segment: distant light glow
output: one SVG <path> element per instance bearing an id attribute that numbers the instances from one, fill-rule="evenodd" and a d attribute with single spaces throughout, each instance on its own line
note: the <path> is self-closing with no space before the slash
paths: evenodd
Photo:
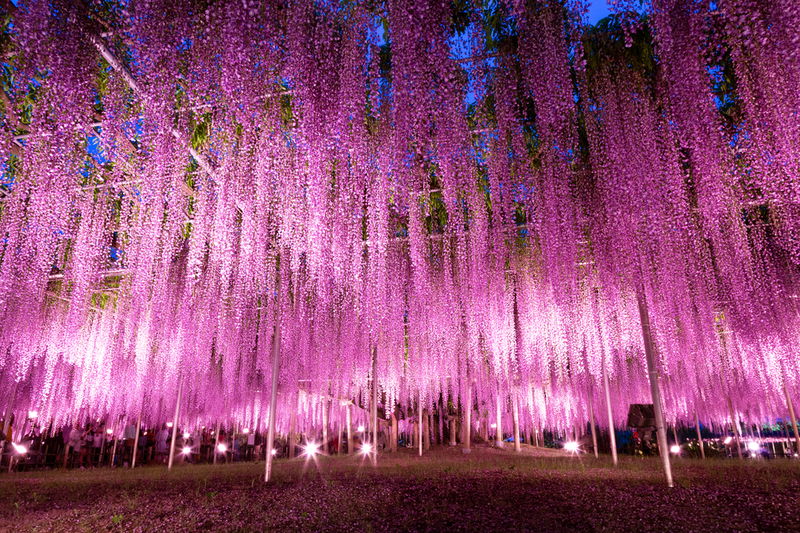
<path id="1" fill-rule="evenodd" d="M 28 419 L 36 419 L 38 416 L 38 411 L 34 410 L 30 410 L 29 412 L 28 410 Z"/>
<path id="2" fill-rule="evenodd" d="M 112 435 L 113 433 L 113 429 L 109 428 L 105 430 L 107 435 Z"/>
<path id="3" fill-rule="evenodd" d="M 183 434 L 183 438 L 185 439 L 189 439 L 190 437 L 190 433 L 188 432 L 184 432 Z"/>
<path id="4" fill-rule="evenodd" d="M 244 428 L 243 430 L 243 434 L 249 434 L 250 430 L 249 428 Z"/>
<path id="5" fill-rule="evenodd" d="M 681 453 L 681 447 L 677 444 L 675 444 L 670 447 L 670 452 L 673 454 L 677 455 Z"/>
<path id="6" fill-rule="evenodd" d="M 12 443 L 12 445 L 17 454 L 23 455 L 27 453 L 28 450 L 27 447 L 21 444 L 16 443 Z"/>
<path id="7" fill-rule="evenodd" d="M 223 453 L 223 454 L 227 452 L 227 448 L 226 444 L 222 443 L 219 443 L 217 446 L 217 450 L 219 453 Z"/>
<path id="8" fill-rule="evenodd" d="M 723 441 L 725 445 L 727 445 L 731 443 L 733 439 L 732 438 L 731 436 L 727 436 Z"/>
<path id="9" fill-rule="evenodd" d="M 167 422 L 166 425 L 167 428 L 171 428 L 173 427 L 173 423 L 171 422 Z"/>
<path id="10" fill-rule="evenodd" d="M 574 453 L 578 452 L 579 448 L 579 443 L 575 441 L 569 441 L 564 444 L 564 449 L 570 453 Z"/>
<path id="11" fill-rule="evenodd" d="M 274 447 L 271 451 L 271 455 L 273 455 L 273 456 L 277 455 L 277 449 L 274 449 Z"/>
<path id="12" fill-rule="evenodd" d="M 372 453 L 373 449 L 371 444 L 369 443 L 363 443 L 361 446 L 360 450 L 363 454 L 367 455 L 371 453 Z"/>
<path id="13" fill-rule="evenodd" d="M 183 447 L 181 452 L 183 455 L 187 455 L 191 454 L 192 450 L 191 447 L 187 446 L 186 446 L 184 447 Z"/>
<path id="14" fill-rule="evenodd" d="M 493 429 L 496 429 L 497 428 L 497 424 L 495 423 L 493 423 L 489 426 Z"/>
<path id="15" fill-rule="evenodd" d="M 747 448 L 752 452 L 754 452 L 759 451 L 761 447 L 759 442 L 755 441 L 749 441 L 747 444 Z"/>
<path id="16" fill-rule="evenodd" d="M 312 457 L 318 453 L 319 449 L 319 445 L 313 442 L 308 442 L 303 449 L 303 455 L 310 457 Z"/>
<path id="17" fill-rule="evenodd" d="M 365 427 L 363 425 L 359 425 L 357 429 L 358 432 L 363 432 L 365 431 Z"/>

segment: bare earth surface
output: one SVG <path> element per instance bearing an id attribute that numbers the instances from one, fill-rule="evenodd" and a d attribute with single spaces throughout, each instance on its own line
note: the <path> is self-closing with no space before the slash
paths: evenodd
<path id="1" fill-rule="evenodd" d="M 612 469 L 609 458 L 568 457 L 558 452 L 515 452 L 478 448 L 469 455 L 447 448 L 432 450 L 421 459 L 409 450 L 382 455 L 376 468 L 360 457 L 322 458 L 316 464 L 302 459 L 276 462 L 275 484 L 263 485 L 263 463 L 224 465 L 181 465 L 169 474 L 164 467 L 145 467 L 135 471 L 102 469 L 62 472 L 4 473 L 0 475 L 0 531 L 262 531 L 567 531 L 713 531 L 800 531 L 800 461 L 677 460 L 674 468 L 677 485 L 672 490 L 665 487 L 658 459 L 623 458 L 619 469 Z"/>

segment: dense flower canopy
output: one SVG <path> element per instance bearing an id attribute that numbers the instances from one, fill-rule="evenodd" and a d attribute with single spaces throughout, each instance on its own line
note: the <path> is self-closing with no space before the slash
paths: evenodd
<path id="1" fill-rule="evenodd" d="M 622 421 L 629 403 L 649 399 L 637 294 L 649 304 L 668 420 L 729 417 L 728 405 L 759 419 L 785 413 L 785 389 L 798 391 L 800 224 L 800 5 L 794 0 L 651 0 L 636 14 L 619 1 L 617 15 L 588 27 L 580 0 L 384 0 L 49 0 L 5 2 L 0 149 L 4 159 L 0 229 L 0 397 L 61 423 L 79 417 L 143 413 L 145 420 L 165 419 L 181 382 L 183 411 L 192 421 L 231 417 L 254 428 L 266 413 L 274 327 L 282 330 L 277 425 L 286 428 L 290 413 L 302 412 L 301 428 L 320 424 L 325 398 L 367 404 L 373 380 L 378 384 L 382 416 L 415 403 L 492 411 L 497 397 L 518 407 L 523 426 L 562 428 L 587 420 L 587 397 L 603 402 L 599 383 L 610 379 L 615 417 Z"/>

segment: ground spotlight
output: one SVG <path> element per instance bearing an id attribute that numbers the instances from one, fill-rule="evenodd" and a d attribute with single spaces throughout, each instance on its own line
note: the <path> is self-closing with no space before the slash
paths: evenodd
<path id="1" fill-rule="evenodd" d="M 670 451 L 671 453 L 676 455 L 680 454 L 681 450 L 681 447 L 677 444 L 675 444 L 670 447 Z"/>
<path id="2" fill-rule="evenodd" d="M 26 446 L 22 445 L 23 444 L 12 443 L 12 445 L 17 454 L 22 455 L 26 454 L 28 450 Z"/>
<path id="3" fill-rule="evenodd" d="M 217 449 L 218 453 L 223 453 L 223 454 L 227 452 L 227 447 L 224 443 L 220 443 L 217 445 Z"/>
<path id="4" fill-rule="evenodd" d="M 181 452 L 183 455 L 187 455 L 191 454 L 191 447 L 187 446 L 183 447 Z"/>
<path id="5" fill-rule="evenodd" d="M 579 449 L 579 443 L 575 441 L 570 441 L 565 443 L 563 447 L 567 451 L 571 453 L 577 453 Z"/>
<path id="6" fill-rule="evenodd" d="M 318 453 L 319 449 L 319 445 L 313 442 L 310 442 L 306 444 L 306 445 L 303 449 L 303 454 L 307 456 L 308 457 L 312 457 Z"/>
<path id="7" fill-rule="evenodd" d="M 273 448 L 271 451 L 271 453 L 273 456 L 277 455 L 277 449 Z"/>
<path id="8" fill-rule="evenodd" d="M 369 443 L 363 443 L 361 446 L 360 450 L 362 454 L 368 455 L 372 453 L 373 449 L 371 444 Z"/>

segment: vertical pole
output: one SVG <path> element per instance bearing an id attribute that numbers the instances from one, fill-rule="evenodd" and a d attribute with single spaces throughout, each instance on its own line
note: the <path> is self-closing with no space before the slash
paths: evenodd
<path id="1" fill-rule="evenodd" d="M 327 398 L 323 398 L 322 405 L 322 440 L 323 438 L 322 449 L 324 454 L 329 454 L 328 437 L 328 402 Z"/>
<path id="2" fill-rule="evenodd" d="M 736 414 L 733 409 L 732 403 L 729 396 L 727 401 L 733 429 L 734 433 L 737 450 L 737 454 L 739 459 L 743 459 L 740 430 Z"/>
<path id="3" fill-rule="evenodd" d="M 608 427 L 612 457 L 613 466 L 618 466 L 618 459 L 613 414 L 611 403 L 609 383 L 608 380 L 607 372 L 604 364 L 603 373 L 603 379 L 604 393 L 607 413 Z"/>
<path id="4" fill-rule="evenodd" d="M 497 448 L 502 448 L 504 445 L 503 439 L 502 424 L 502 414 L 501 397 L 499 389 L 498 385 L 498 393 L 496 397 L 496 434 L 495 439 Z"/>
<path id="5" fill-rule="evenodd" d="M 216 425 L 215 438 L 212 453 L 212 464 L 217 464 L 217 455 L 218 451 L 217 450 L 219 444 L 220 424 L 219 420 Z"/>
<path id="6" fill-rule="evenodd" d="M 276 320 L 273 337 L 272 356 L 273 361 L 272 370 L 272 379 L 270 396 L 268 430 L 266 446 L 265 475 L 265 482 L 269 482 L 271 475 L 273 457 L 272 450 L 274 445 L 275 435 L 275 428 L 277 413 L 277 400 L 278 378 L 280 363 L 281 335 L 281 284 L 279 279 L 277 289 L 278 295 L 276 306 Z"/>
<path id="7" fill-rule="evenodd" d="M 116 430 L 117 430 L 116 426 L 112 424 L 112 432 L 111 436 L 114 440 L 112 448 L 110 463 L 109 467 L 113 468 L 115 463 L 116 452 L 119 439 L 116 434 Z M 123 427 L 124 429 L 124 422 Z M 127 418 L 126 421 L 127 423 Z"/>
<path id="8" fill-rule="evenodd" d="M 343 455 L 343 425 L 341 419 L 341 401 L 338 401 L 339 406 L 337 420 L 338 431 L 337 444 L 338 442 L 337 449 L 337 455 Z"/>
<path id="9" fill-rule="evenodd" d="M 289 458 L 295 458 L 295 432 L 296 418 L 297 404 L 296 399 L 293 394 L 292 398 L 293 408 L 290 413 L 289 424 L 289 431 L 287 439 L 288 449 L 287 453 Z"/>
<path id="10" fill-rule="evenodd" d="M 377 378 L 377 345 L 373 346 L 372 369 L 372 397 L 371 408 L 372 442 L 374 453 L 375 461 L 377 461 L 378 447 L 378 429 L 377 406 L 378 401 Z"/>
<path id="11" fill-rule="evenodd" d="M 704 444 L 702 437 L 699 419 L 697 412 L 695 410 L 695 423 L 697 436 L 699 444 L 700 450 L 701 459 L 705 459 L 705 455 Z"/>
<path id="12" fill-rule="evenodd" d="M 785 383 L 784 382 L 783 390 L 785 395 L 794 434 L 796 447 L 796 453 L 800 454 L 800 432 L 798 429 L 798 424 L 794 408 L 794 406 Z"/>
<path id="13" fill-rule="evenodd" d="M 651 334 L 649 316 L 644 289 L 641 285 L 637 291 L 637 298 L 642 330 L 649 379 L 655 414 L 658 445 L 668 487 L 673 487 L 673 483 L 669 453 L 663 416 L 661 396 L 659 382 L 659 372 L 657 367 L 656 356 Z"/>
<path id="14" fill-rule="evenodd" d="M 515 452 L 521 452 L 520 434 L 519 421 L 519 412 L 517 399 L 516 395 L 514 391 L 512 391 L 512 408 L 513 426 L 514 444 L 514 448 Z"/>
<path id="15" fill-rule="evenodd" d="M 168 463 L 168 470 L 171 470 L 173 465 L 174 459 L 176 439 L 179 428 L 180 405 L 182 393 L 182 380 L 180 380 L 177 395 L 173 421 L 172 433 Z"/>
<path id="16" fill-rule="evenodd" d="M 16 398 L 16 394 L 18 387 L 18 382 L 15 381 L 11 394 L 8 399 L 4 414 L 4 422 L 1 435 L 0 441 L 4 441 L 6 439 L 11 422 L 11 418 L 13 411 L 13 406 Z"/>
<path id="17" fill-rule="evenodd" d="M 589 394 L 588 399 L 588 406 L 590 422 L 590 426 L 593 448 L 595 458 L 599 458 L 599 456 L 596 427 L 595 417 L 593 407 L 593 387 L 592 387 Z"/>
<path id="18" fill-rule="evenodd" d="M 422 403 L 421 388 L 418 392 L 418 455 L 421 457 L 423 454 L 423 414 Z"/>
<path id="19" fill-rule="evenodd" d="M 462 453 L 471 453 L 471 433 L 472 425 L 471 421 L 472 411 L 472 382 L 468 375 L 467 390 L 467 396 L 465 406 L 465 412 L 463 428 L 463 432 Z"/>
<path id="20" fill-rule="evenodd" d="M 390 447 L 390 451 L 395 452 L 397 451 L 398 441 L 398 422 L 395 414 L 393 412 L 391 415 L 391 427 L 390 436 L 391 440 Z"/>
<path id="21" fill-rule="evenodd" d="M 348 403 L 346 406 L 346 415 L 347 437 L 347 454 L 352 456 L 354 449 L 354 443 L 352 427 L 351 416 L 351 404 Z"/>
<path id="22" fill-rule="evenodd" d="M 136 429 L 133 448 L 132 455 L 131 465 L 131 469 L 135 468 L 138 446 L 139 439 L 141 426 L 141 409 L 140 413 L 137 419 Z"/>

